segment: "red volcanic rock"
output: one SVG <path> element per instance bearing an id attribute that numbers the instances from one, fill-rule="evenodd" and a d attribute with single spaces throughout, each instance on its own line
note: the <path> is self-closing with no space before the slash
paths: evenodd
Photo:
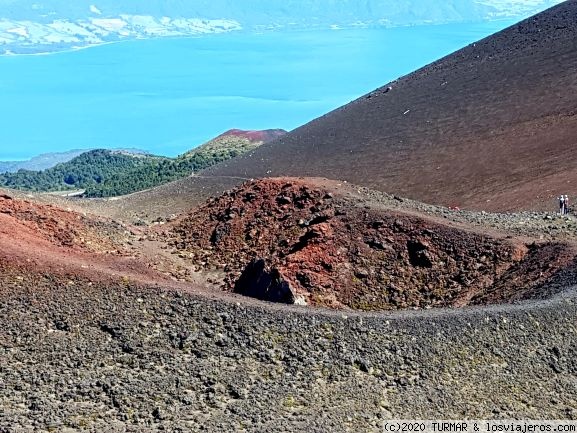
<path id="1" fill-rule="evenodd" d="M 192 263 L 202 263 L 205 270 L 226 264 L 227 275 L 223 282 L 225 289 L 267 300 L 282 302 L 305 302 L 309 304 L 336 308 L 345 307 L 369 310 L 421 307 L 459 306 L 524 298 L 536 296 L 539 287 L 570 261 L 575 254 L 567 245 L 546 243 L 526 245 L 523 241 L 456 228 L 413 214 L 390 211 L 378 204 L 352 198 L 329 181 L 289 179 L 267 179 L 248 182 L 216 199 L 212 199 L 203 207 L 174 223 L 170 230 L 171 244 L 192 254 Z"/>
<path id="2" fill-rule="evenodd" d="M 248 130 L 232 129 L 220 135 L 217 139 L 225 137 L 230 136 L 242 137 L 247 139 L 252 142 L 258 142 L 265 143 L 285 135 L 288 132 L 282 129 L 258 130 Z"/>
<path id="3" fill-rule="evenodd" d="M 58 245 L 71 247 L 76 246 L 81 247 L 84 242 L 80 240 L 83 239 L 87 232 L 86 228 L 85 218 L 78 214 L 66 211 L 50 205 L 39 205 L 26 201 L 12 199 L 9 195 L 2 194 L 0 197 L 0 215 L 3 215 L 4 223 L 2 228 L 4 237 L 10 236 L 14 236 L 18 237 L 18 233 L 14 233 L 14 230 L 9 230 L 9 228 L 17 225 L 32 231 L 38 236 Z"/>

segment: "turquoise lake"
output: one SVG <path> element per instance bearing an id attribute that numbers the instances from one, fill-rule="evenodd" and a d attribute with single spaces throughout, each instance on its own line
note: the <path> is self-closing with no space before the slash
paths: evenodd
<path id="1" fill-rule="evenodd" d="M 395 28 L 278 32 L 259 34 L 238 33 L 190 38 L 138 40 L 49 55 L 0 57 L 0 160 L 28 158 L 36 154 L 80 148 L 113 147 L 138 148 L 158 154 L 175 156 L 231 128 L 250 129 L 282 128 L 290 130 L 451 52 L 508 26 L 513 22 L 498 21 L 479 24 L 459 24 Z"/>

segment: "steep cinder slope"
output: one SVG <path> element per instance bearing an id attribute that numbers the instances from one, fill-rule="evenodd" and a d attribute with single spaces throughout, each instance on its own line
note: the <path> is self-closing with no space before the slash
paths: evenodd
<path id="1" fill-rule="evenodd" d="M 550 205 L 550 200 L 558 193 L 576 194 L 577 171 L 575 167 L 577 155 L 573 150 L 577 129 L 577 1 L 570 0 L 457 52 L 383 87 L 276 140 L 243 157 L 212 169 L 213 174 L 245 177 L 278 176 L 321 176 L 343 180 L 433 203 L 492 210 L 506 210 Z"/>

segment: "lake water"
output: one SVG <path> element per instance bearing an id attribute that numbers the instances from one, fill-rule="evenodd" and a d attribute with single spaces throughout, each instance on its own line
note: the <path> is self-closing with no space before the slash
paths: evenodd
<path id="1" fill-rule="evenodd" d="M 284 32 L 257 34 L 235 33 L 194 38 L 139 40 L 50 55 L 0 57 L 0 160 L 26 158 L 40 153 L 82 148 L 107 147 L 140 148 L 158 154 L 175 156 L 231 128 L 250 129 L 282 128 L 290 130 L 457 49 L 504 28 L 513 22 L 500 22 L 395 28 Z"/>

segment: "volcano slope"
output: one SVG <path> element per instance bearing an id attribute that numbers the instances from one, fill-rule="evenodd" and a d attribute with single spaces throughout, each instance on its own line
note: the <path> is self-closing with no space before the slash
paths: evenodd
<path id="1" fill-rule="evenodd" d="M 211 197 L 217 196 L 239 184 L 247 179 L 228 177 L 206 177 L 199 174 L 162 185 L 158 187 L 124 196 L 106 199 L 80 199 L 72 201 L 59 199 L 58 197 L 42 197 L 45 201 L 54 202 L 64 206 L 106 217 L 124 221 L 128 223 L 149 223 L 153 221 L 166 220 L 172 216 L 187 211 L 192 207 L 199 206 Z"/>
<path id="2" fill-rule="evenodd" d="M 309 432 L 382 431 L 384 420 L 391 418 L 576 418 L 577 341 L 574 249 L 576 220 L 541 214 L 495 215 L 455 212 L 325 180 L 313 179 L 276 179 L 251 182 L 164 226 L 154 226 L 147 230 L 4 196 L 0 202 L 1 233 L 0 240 L 0 432 L 35 431 L 186 431 Z M 373 300 L 376 283 L 368 282 L 372 297 L 362 300 L 378 308 L 490 303 L 528 297 L 524 302 L 454 309 L 442 308 L 363 313 L 344 308 L 353 296 L 337 290 L 331 300 L 322 284 L 318 305 L 340 306 L 342 311 L 260 302 L 250 298 L 178 282 L 159 272 L 143 252 L 147 242 L 177 241 L 189 250 L 162 250 L 176 262 L 190 260 L 190 236 L 199 236 L 199 245 L 210 249 L 198 228 L 210 223 L 216 226 L 228 223 L 231 228 L 211 231 L 226 246 L 241 234 L 266 256 L 313 306 L 313 291 L 291 278 L 291 262 L 281 269 L 285 242 L 269 242 L 288 227 L 296 229 L 288 245 L 322 226 L 357 242 L 359 263 L 344 253 L 342 262 L 352 265 L 360 280 L 374 277 L 357 273 L 375 253 L 384 255 L 403 244 L 396 284 L 410 291 L 406 298 Z M 409 235 L 429 249 L 417 249 L 414 264 L 433 263 L 428 273 L 415 268 L 415 274 L 446 287 L 447 302 L 440 302 L 442 293 L 409 290 L 414 280 L 400 271 L 411 264 Z M 334 252 L 327 239 L 313 238 L 297 253 L 313 284 L 332 273 L 317 273 L 318 248 Z M 214 249 L 188 264 L 205 268 L 225 258 L 228 249 Z M 464 273 L 460 285 L 443 284 L 454 271 L 449 263 L 451 254 L 462 260 Z M 247 239 L 243 219 L 263 223 Z M 244 266 L 244 256 L 230 256 L 229 273 L 238 272 L 234 259 Z M 487 282 L 477 283 L 487 277 L 498 283 L 494 292 Z M 445 237 L 456 246 L 450 253 Z M 441 261 L 447 261 L 446 271 L 440 273 Z"/>
<path id="3" fill-rule="evenodd" d="M 576 194 L 577 173 L 573 139 L 577 134 L 577 86 L 574 75 L 577 64 L 577 0 L 568 0 L 555 7 L 474 44 L 393 82 L 268 144 L 245 156 L 210 170 L 213 174 L 254 178 L 269 176 L 318 176 L 349 181 L 353 183 L 431 203 L 494 211 L 546 208 L 553 206 L 552 198 L 560 193 Z"/>

